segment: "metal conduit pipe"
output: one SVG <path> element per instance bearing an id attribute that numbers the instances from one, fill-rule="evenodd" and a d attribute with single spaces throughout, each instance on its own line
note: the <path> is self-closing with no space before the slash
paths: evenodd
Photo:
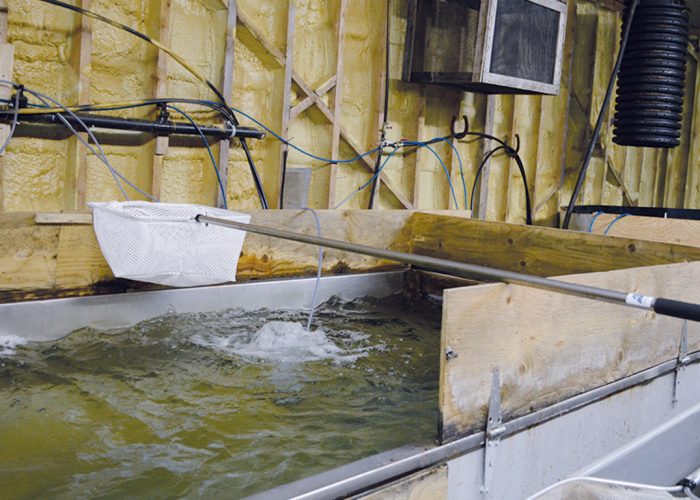
<path id="1" fill-rule="evenodd" d="M 680 141 L 689 35 L 689 13 L 684 0 L 640 0 L 630 29 L 630 33 L 619 75 L 615 116 L 614 143 L 626 146 L 670 148 L 678 146 Z M 625 15 L 624 27 L 629 23 L 629 16 Z M 626 13 L 632 8 L 628 3 Z"/>
<path id="2" fill-rule="evenodd" d="M 170 121 L 152 121 L 114 117 L 91 114 L 76 114 L 88 127 L 104 129 L 151 133 L 157 135 L 189 135 L 198 136 L 199 132 L 192 124 L 178 123 Z M 200 129 L 205 136 L 220 140 L 227 140 L 233 138 L 245 138 L 262 139 L 265 135 L 262 131 L 249 127 L 236 127 L 230 126 L 225 128 L 208 126 L 199 126 Z M 58 114 L 26 114 L 22 115 L 19 121 L 64 126 Z M 60 115 L 74 127 L 81 126 L 76 118 L 67 114 Z M 12 117 L 0 115 L 0 121 L 10 121 Z"/>

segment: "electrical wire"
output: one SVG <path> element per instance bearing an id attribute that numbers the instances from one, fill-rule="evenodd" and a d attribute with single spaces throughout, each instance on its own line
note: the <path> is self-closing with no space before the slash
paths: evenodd
<path id="1" fill-rule="evenodd" d="M 102 22 L 129 33 L 153 45 L 175 60 L 189 72 L 207 86 L 230 112 L 232 122 L 235 127 L 239 125 L 234 113 L 228 104 L 226 99 L 220 90 L 200 72 L 172 50 L 157 40 L 130 27 L 84 8 L 71 5 L 67 3 L 57 0 L 39 0 L 39 1 L 73 11 Z M 245 153 L 261 204 L 263 209 L 268 209 L 269 206 L 260 177 L 258 173 L 251 153 L 244 138 L 240 138 L 241 146 Z"/>
<path id="2" fill-rule="evenodd" d="M 317 275 L 312 298 L 306 330 L 310 331 L 317 303 L 318 294 L 322 272 L 323 262 L 323 254 L 324 248 L 319 245 L 318 264 Z M 310 212 L 314 218 L 318 237 L 323 238 L 322 234 L 320 218 L 314 209 L 307 207 L 303 210 Z"/>
<path id="3" fill-rule="evenodd" d="M 462 183 L 463 187 L 463 197 L 464 195 L 463 204 L 465 211 L 468 207 L 467 201 L 468 195 L 467 187 L 463 168 L 463 164 L 462 160 L 461 155 L 458 150 L 449 137 L 443 137 L 442 140 L 447 143 L 451 147 L 455 154 L 457 158 L 459 166 L 459 170 Z"/>
<path id="4" fill-rule="evenodd" d="M 165 99 L 153 99 L 137 101 L 123 102 L 99 105 L 90 105 L 78 106 L 70 108 L 75 111 L 111 111 L 128 109 L 145 106 L 166 104 L 176 102 L 206 106 L 214 110 L 223 114 L 226 118 L 230 120 L 230 116 L 220 104 L 212 101 L 202 100 L 176 98 L 169 98 Z M 230 107 L 230 109 L 250 120 L 271 135 L 277 140 L 302 154 L 318 161 L 329 164 L 350 164 L 369 156 L 381 150 L 381 146 L 349 159 L 335 159 L 319 156 L 309 152 L 287 140 L 260 121 L 248 113 L 234 107 Z M 40 109 L 26 109 L 20 110 L 20 114 L 37 114 L 58 113 L 63 112 L 63 109 L 53 108 Z M 5 114 L 1 110 L 0 114 Z"/>
<path id="5" fill-rule="evenodd" d="M 624 213 L 618 216 L 609 224 L 604 233 L 604 235 L 607 235 L 615 224 L 622 219 L 631 215 L 632 214 L 626 213 Z"/>
<path id="6" fill-rule="evenodd" d="M 681 492 L 683 490 L 683 486 L 677 486 L 667 487 L 650 485 L 620 481 L 610 480 L 591 477 L 576 477 L 560 481 L 529 497 L 527 500 L 536 500 L 545 497 L 546 494 L 565 485 L 577 482 L 588 482 L 598 484 L 613 486 L 618 486 L 624 488 L 647 489 L 645 490 L 659 491 L 673 493 Z"/>
<path id="7" fill-rule="evenodd" d="M 573 212 L 574 207 L 579 196 L 594 150 L 599 138 L 602 127 L 614 90 L 615 82 L 621 66 L 628 41 L 639 0 L 632 0 L 630 6 L 629 15 L 625 23 L 620 46 L 618 56 L 609 81 L 607 89 L 595 127 L 583 160 L 579 173 L 575 187 L 568 205 L 562 227 L 564 229 L 568 229 Z"/>
<path id="8" fill-rule="evenodd" d="M 215 159 L 209 143 L 206 137 L 197 123 L 192 118 L 190 115 L 178 107 L 168 104 L 167 107 L 177 112 L 187 119 L 196 130 L 200 136 L 207 150 L 213 166 L 216 175 L 222 198 L 223 206 L 224 209 L 228 209 L 226 191 L 221 177 L 219 168 Z"/>
<path id="9" fill-rule="evenodd" d="M 390 38 L 391 0 L 387 0 L 386 10 L 385 39 L 385 45 L 386 55 L 385 59 L 384 80 L 383 120 L 380 138 L 380 144 L 384 144 L 386 140 L 386 134 L 389 118 L 390 83 L 391 72 L 390 61 L 391 51 Z M 379 177 L 376 177 L 373 182 L 370 196 L 368 209 L 373 209 L 379 183 Z M 375 167 L 375 171 L 380 168 L 382 157 L 382 150 L 380 150 L 377 156 Z"/>
<path id="10" fill-rule="evenodd" d="M 14 109 L 13 117 L 11 127 L 8 135 L 5 141 L 0 147 L 0 155 L 2 155 L 5 151 L 13 137 L 18 123 L 19 112 L 21 92 L 19 88 L 18 88 L 15 94 Z M 8 85 L 8 82 L 3 81 L 4 85 Z M 12 86 L 14 89 L 14 85 L 9 85 Z"/>
<path id="11" fill-rule="evenodd" d="M 588 233 L 592 233 L 593 231 L 594 225 L 599 216 L 604 214 L 604 212 L 602 211 L 598 211 L 594 213 L 588 229 Z"/>
<path id="12" fill-rule="evenodd" d="M 485 155 L 477 170 L 473 184 L 471 198 L 469 207 L 471 211 L 474 209 L 475 199 L 476 190 L 478 182 L 482 172 L 490 158 L 499 151 L 505 149 L 504 146 L 498 146 Z"/>
<path id="13" fill-rule="evenodd" d="M 120 179 L 136 191 L 153 201 L 159 201 L 149 194 L 142 190 L 132 183 L 111 165 L 104 151 L 92 132 L 78 116 L 59 102 L 49 96 L 22 86 L 17 83 L 5 80 L 0 80 L 0 83 L 8 84 L 18 89 L 22 88 L 24 92 L 32 95 L 42 102 L 45 106 L 49 106 L 49 101 L 54 106 L 61 108 L 79 123 L 96 146 L 98 151 L 90 145 L 60 113 L 57 115 L 62 122 L 90 152 L 102 161 L 108 169 L 123 196 L 128 200 L 130 200 L 120 181 Z"/>
<path id="14" fill-rule="evenodd" d="M 403 144 L 411 146 L 415 146 L 424 147 L 430 151 L 438 160 L 443 168 L 445 174 L 448 182 L 455 206 L 456 209 L 459 209 L 459 206 L 450 174 L 443 160 L 435 150 L 426 142 L 403 141 Z M 439 138 L 440 141 L 444 138 Z"/>
<path id="15" fill-rule="evenodd" d="M 380 167 L 366 183 L 351 193 L 344 199 L 338 204 L 333 209 L 338 209 L 359 193 L 371 185 L 374 181 L 381 173 L 381 172 L 387 165 L 391 159 L 396 153 L 399 148 L 395 148 L 386 158 L 383 163 Z"/>

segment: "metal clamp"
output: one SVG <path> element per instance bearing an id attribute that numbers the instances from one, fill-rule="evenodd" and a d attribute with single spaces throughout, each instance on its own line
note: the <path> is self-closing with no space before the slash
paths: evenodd
<path id="1" fill-rule="evenodd" d="M 490 492 L 490 487 L 495 466 L 497 451 L 502 435 L 505 433 L 506 429 L 502 422 L 500 372 L 497 366 L 493 368 L 492 382 L 488 413 L 488 417 L 485 435 L 483 482 L 481 489 L 481 494 L 488 495 Z"/>
<path id="2" fill-rule="evenodd" d="M 673 396 L 672 402 L 674 406 L 679 400 L 679 391 L 681 383 L 681 375 L 685 368 L 689 363 L 690 359 L 688 355 L 688 322 L 686 319 L 683 324 L 675 373 Z"/>

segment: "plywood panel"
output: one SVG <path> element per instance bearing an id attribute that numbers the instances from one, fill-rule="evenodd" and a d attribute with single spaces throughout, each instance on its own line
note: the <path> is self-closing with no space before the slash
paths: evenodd
<path id="1" fill-rule="evenodd" d="M 457 356 L 441 360 L 440 406 L 443 425 L 443 440 L 451 440 L 467 432 L 484 428 L 494 366 L 500 369 L 502 407 L 505 420 L 522 415 L 677 357 L 682 325 L 681 321 L 617 305 L 511 285 L 495 284 L 447 290 L 444 295 L 442 338 L 442 348 L 452 350 Z M 700 292 L 696 285 L 700 277 L 700 262 L 566 277 L 565 281 L 625 291 L 632 291 L 700 303 Z M 700 349 L 700 323 L 689 323 L 689 348 L 694 350 Z"/>

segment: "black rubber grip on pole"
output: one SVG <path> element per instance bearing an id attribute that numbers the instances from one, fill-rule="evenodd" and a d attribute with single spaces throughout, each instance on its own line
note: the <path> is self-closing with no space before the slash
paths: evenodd
<path id="1" fill-rule="evenodd" d="M 681 319 L 700 322 L 700 305 L 680 301 L 658 298 L 655 302 L 653 308 L 656 313 Z"/>

